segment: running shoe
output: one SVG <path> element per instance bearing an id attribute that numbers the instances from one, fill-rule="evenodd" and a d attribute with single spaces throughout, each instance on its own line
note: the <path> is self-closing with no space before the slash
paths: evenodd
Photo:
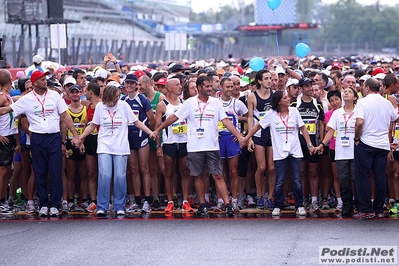
<path id="1" fill-rule="evenodd" d="M 76 211 L 76 206 L 73 202 L 69 202 L 68 204 L 68 208 L 70 212 L 76 212 L 77 210 Z"/>
<path id="2" fill-rule="evenodd" d="M 188 212 L 194 212 L 193 208 L 191 207 L 188 201 L 187 201 L 183 203 L 182 207 L 183 211 Z"/>
<path id="3" fill-rule="evenodd" d="M 392 207 L 389 211 L 389 214 L 393 215 L 391 214 L 397 214 L 398 212 L 398 208 L 397 203 L 394 203 Z"/>
<path id="4" fill-rule="evenodd" d="M 303 204 L 305 209 L 309 210 L 311 207 L 311 202 L 310 198 L 305 198 Z"/>
<path id="5" fill-rule="evenodd" d="M 379 213 L 375 215 L 375 217 L 380 219 L 388 217 L 388 216 L 389 215 L 384 212 L 380 213 Z"/>
<path id="6" fill-rule="evenodd" d="M 280 216 L 281 212 L 280 208 L 274 208 L 272 212 L 272 216 Z"/>
<path id="7" fill-rule="evenodd" d="M 342 212 L 343 203 L 341 202 L 342 203 L 337 203 L 335 210 L 335 212 L 339 213 Z"/>
<path id="8" fill-rule="evenodd" d="M 389 210 L 392 208 L 395 203 L 395 201 L 389 201 L 388 206 Z"/>
<path id="9" fill-rule="evenodd" d="M 262 196 L 258 196 L 257 198 L 257 202 L 256 206 L 258 210 L 259 209 L 263 210 L 265 207 L 264 197 Z"/>
<path id="10" fill-rule="evenodd" d="M 306 216 L 306 211 L 304 207 L 298 207 L 296 211 L 296 215 L 302 216 Z"/>
<path id="11" fill-rule="evenodd" d="M 96 212 L 97 218 L 105 218 L 106 216 L 106 212 L 103 210 L 97 210 L 97 214 Z"/>
<path id="12" fill-rule="evenodd" d="M 174 208 L 174 203 L 172 202 L 168 202 L 168 203 L 165 209 L 164 208 L 164 212 L 171 212 L 169 213 L 173 212 Z"/>
<path id="13" fill-rule="evenodd" d="M 329 195 L 328 200 L 328 205 L 331 209 L 332 208 L 336 207 L 338 203 L 336 198 L 335 195 Z"/>
<path id="14" fill-rule="evenodd" d="M 84 210 L 86 210 L 90 204 L 89 201 L 86 201 L 82 203 L 81 206 L 83 209 Z"/>
<path id="15" fill-rule="evenodd" d="M 35 213 L 36 209 L 34 205 L 34 204 L 33 200 L 28 200 L 26 207 L 26 209 L 27 213 L 32 214 L 30 213 Z"/>
<path id="16" fill-rule="evenodd" d="M 368 213 L 358 212 L 358 213 L 353 215 L 353 218 L 356 219 L 362 220 L 371 219 L 375 217 L 375 213 L 374 212 L 370 213 Z"/>
<path id="17" fill-rule="evenodd" d="M 319 208 L 319 203 L 318 205 L 317 201 L 313 202 L 312 202 L 310 211 L 312 212 L 316 212 L 320 211 Z"/>
<path id="18" fill-rule="evenodd" d="M 48 207 L 41 207 L 41 208 L 39 212 L 39 216 L 44 217 L 48 216 Z"/>
<path id="19" fill-rule="evenodd" d="M 150 204 L 146 201 L 144 201 L 141 211 L 146 213 L 150 213 L 152 211 L 151 208 Z"/>
<path id="20" fill-rule="evenodd" d="M 130 202 L 130 204 L 126 211 L 129 213 L 138 212 L 140 212 L 140 208 L 138 204 L 137 205 L 135 201 L 131 201 L 133 202 Z"/>
<path id="21" fill-rule="evenodd" d="M 234 216 L 234 212 L 233 207 L 231 203 L 227 203 L 229 204 L 226 204 L 225 208 L 226 216 Z"/>
<path id="22" fill-rule="evenodd" d="M 256 205 L 254 201 L 252 196 L 248 194 L 245 200 L 245 206 L 254 206 Z"/>
<path id="23" fill-rule="evenodd" d="M 14 200 L 10 199 L 9 199 L 5 201 L 4 205 L 10 207 L 8 208 L 13 208 L 14 204 Z"/>
<path id="24" fill-rule="evenodd" d="M 155 198 L 151 204 L 152 211 L 153 210 L 159 210 L 161 206 L 160 200 L 157 198 Z"/>
<path id="25" fill-rule="evenodd" d="M 235 212 L 239 212 L 240 210 L 239 206 L 238 205 L 238 198 L 237 200 L 233 200 L 232 203 L 232 207 L 234 211 Z"/>
<path id="26" fill-rule="evenodd" d="M 217 204 L 214 210 L 216 212 L 221 212 L 223 211 L 223 207 L 224 203 L 225 202 L 221 201 L 218 200 Z"/>
<path id="27" fill-rule="evenodd" d="M 59 216 L 59 212 L 57 208 L 53 207 L 50 208 L 49 216 L 53 217 L 57 217 Z"/>
<path id="28" fill-rule="evenodd" d="M 330 207 L 329 207 L 327 199 L 324 198 L 322 201 L 321 205 L 321 209 L 324 210 L 329 210 Z"/>
<path id="29" fill-rule="evenodd" d="M 295 206 L 295 201 L 294 196 L 292 192 L 288 193 L 288 202 L 290 206 Z"/>
<path id="30" fill-rule="evenodd" d="M 267 205 L 269 210 L 273 210 L 274 208 L 274 204 L 272 199 L 270 197 L 267 201 Z"/>
<path id="31" fill-rule="evenodd" d="M 123 210 L 118 210 L 116 214 L 118 216 L 125 216 L 125 211 Z"/>
<path id="32" fill-rule="evenodd" d="M 96 203 L 92 202 L 90 204 L 86 209 L 86 211 L 91 213 L 96 211 L 97 207 Z"/>
<path id="33" fill-rule="evenodd" d="M 244 196 L 238 196 L 237 201 L 237 205 L 240 210 L 244 209 L 245 205 L 244 204 L 245 199 Z"/>
<path id="34" fill-rule="evenodd" d="M 195 206 L 195 201 L 194 197 L 190 197 L 188 198 L 188 202 L 192 208 L 193 207 Z"/>
<path id="35" fill-rule="evenodd" d="M 34 196 L 33 199 L 34 205 L 36 209 L 39 209 L 40 201 L 38 197 Z"/>
<path id="36" fill-rule="evenodd" d="M 206 203 L 201 203 L 197 211 L 198 216 L 199 215 L 203 215 L 207 214 L 208 210 L 205 204 Z"/>
<path id="37" fill-rule="evenodd" d="M 67 201 L 63 201 L 61 207 L 61 212 L 66 214 L 69 213 L 68 203 Z"/>
<path id="38" fill-rule="evenodd" d="M 3 214 L 11 214 L 13 213 L 13 209 L 9 206 L 6 204 L 0 204 L 0 212 Z"/>

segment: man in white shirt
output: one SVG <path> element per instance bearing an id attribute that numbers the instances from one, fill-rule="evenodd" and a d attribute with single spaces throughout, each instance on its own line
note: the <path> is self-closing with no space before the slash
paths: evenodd
<path id="1" fill-rule="evenodd" d="M 81 143 L 71 118 L 66 111 L 68 108 L 64 101 L 57 92 L 47 89 L 46 75 L 50 72 L 42 72 L 38 70 L 33 72 L 30 78 L 33 86 L 34 90 L 22 97 L 16 102 L 8 106 L 0 108 L 0 115 L 12 112 L 17 116 L 24 113 L 29 121 L 29 131 L 31 142 L 32 163 L 36 181 L 36 192 L 40 201 L 39 216 L 59 216 L 58 208 L 60 204 L 63 190 L 62 183 L 62 159 L 60 125 L 60 120 L 62 120 L 73 135 L 72 144 L 77 146 Z M 47 178 L 48 172 L 50 176 L 50 198 L 48 197 Z"/>
<path id="2" fill-rule="evenodd" d="M 357 102 L 355 114 L 356 121 L 355 128 L 355 148 L 354 152 L 355 164 L 355 177 L 354 179 L 355 183 L 356 195 L 359 206 L 359 212 L 353 216 L 356 219 L 370 219 L 376 216 L 383 219 L 383 208 L 386 192 L 387 175 L 386 171 L 387 155 L 390 149 L 389 136 L 389 127 L 391 122 L 398 120 L 398 116 L 391 103 L 379 94 L 380 85 L 378 80 L 374 78 L 368 78 L 365 83 L 365 97 Z M 371 189 L 370 174 L 371 170 L 374 176 L 375 198 L 373 204 L 371 201 Z"/>
<path id="3" fill-rule="evenodd" d="M 221 158 L 218 139 L 218 122 L 222 121 L 223 125 L 240 141 L 243 137 L 231 122 L 224 111 L 222 104 L 218 99 L 211 97 L 212 93 L 212 80 L 208 77 L 201 77 L 197 79 L 198 95 L 190 98 L 186 100 L 177 112 L 169 116 L 168 119 L 157 128 L 153 133 L 157 136 L 161 130 L 165 128 L 179 119 L 186 119 L 187 123 L 187 138 L 188 136 L 187 149 L 188 153 L 187 160 L 187 164 L 190 171 L 190 175 L 196 178 L 196 190 L 201 204 L 197 213 L 202 215 L 207 213 L 207 209 L 205 203 L 205 189 L 200 179 L 204 175 L 205 163 L 207 164 L 208 170 L 214 179 L 216 188 L 226 204 L 226 215 L 234 215 L 234 211 L 230 202 L 227 187 L 222 175 L 222 171 Z"/>

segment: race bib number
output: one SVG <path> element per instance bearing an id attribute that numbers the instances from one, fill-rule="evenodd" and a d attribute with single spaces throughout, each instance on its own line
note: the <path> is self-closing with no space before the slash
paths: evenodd
<path id="1" fill-rule="evenodd" d="M 267 112 L 259 112 L 259 121 L 261 121 L 263 119 Z"/>
<path id="2" fill-rule="evenodd" d="M 179 122 L 181 123 L 176 123 L 172 124 L 172 130 L 173 134 L 186 134 L 187 132 L 187 126 L 185 122 Z"/>
<path id="3" fill-rule="evenodd" d="M 309 133 L 309 134 L 314 135 L 316 134 L 316 120 L 305 120 L 303 121 L 305 125 L 305 126 Z"/>
<path id="4" fill-rule="evenodd" d="M 221 132 L 228 131 L 228 130 L 220 120 L 218 123 L 218 131 Z M 231 120 L 229 121 L 233 123 L 233 119 L 232 117 L 228 117 L 228 119 Z"/>

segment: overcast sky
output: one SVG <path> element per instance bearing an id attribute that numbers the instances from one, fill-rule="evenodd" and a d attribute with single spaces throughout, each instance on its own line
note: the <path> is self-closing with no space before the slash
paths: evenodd
<path id="1" fill-rule="evenodd" d="M 197 13 L 200 12 L 208 10 L 210 8 L 212 8 L 216 10 L 219 6 L 220 5 L 224 6 L 225 5 L 230 5 L 233 3 L 237 7 L 239 2 L 244 2 L 247 4 L 252 3 L 255 1 L 253 0 L 192 0 L 192 7 L 193 11 Z M 381 5 L 390 5 L 399 4 L 399 0 L 380 0 Z M 377 0 L 356 0 L 360 3 L 365 4 L 367 5 L 376 3 Z M 329 4 L 337 2 L 337 0 L 324 0 L 322 1 Z M 283 1 L 285 0 L 280 0 Z"/>

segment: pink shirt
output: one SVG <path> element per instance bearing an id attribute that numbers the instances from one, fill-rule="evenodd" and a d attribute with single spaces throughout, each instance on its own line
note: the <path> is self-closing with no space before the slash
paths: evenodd
<path id="1" fill-rule="evenodd" d="M 335 110 L 332 109 L 325 113 L 325 123 L 326 125 L 329 121 L 332 115 L 332 114 Z M 329 148 L 333 150 L 335 150 L 335 146 L 336 140 L 334 134 L 332 138 L 329 143 Z"/>

